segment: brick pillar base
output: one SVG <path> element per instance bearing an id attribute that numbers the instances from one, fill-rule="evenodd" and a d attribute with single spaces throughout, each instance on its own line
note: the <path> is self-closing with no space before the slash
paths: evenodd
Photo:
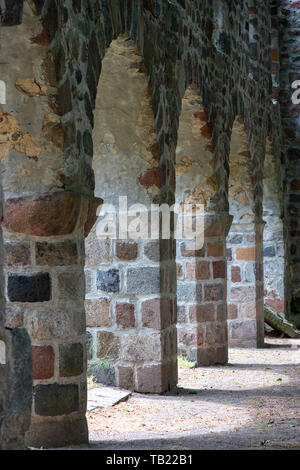
<path id="1" fill-rule="evenodd" d="M 226 237 L 231 221 L 229 215 L 205 215 L 204 247 L 197 252 L 187 250 L 185 242 L 181 240 L 177 244 L 177 271 L 178 333 L 178 352 L 199 366 L 217 364 L 225 364 L 228 359 L 226 293 L 226 269 L 225 246 Z"/>
<path id="2" fill-rule="evenodd" d="M 87 287 L 86 312 L 88 342 L 89 372 L 98 382 L 144 393 L 160 393 L 172 389 L 177 383 L 175 305 L 175 274 L 176 268 L 174 260 L 170 260 L 172 255 L 172 242 L 168 240 L 100 240 L 92 232 L 86 240 L 86 283 Z"/>
<path id="3" fill-rule="evenodd" d="M 60 447 L 71 445 L 88 444 L 88 430 L 86 418 L 84 412 L 80 415 L 72 416 L 68 416 L 53 420 L 44 420 L 40 422 L 33 420 L 33 421 L 29 430 L 26 434 L 26 442 L 28 446 L 39 448 L 42 446 L 45 448 Z"/>

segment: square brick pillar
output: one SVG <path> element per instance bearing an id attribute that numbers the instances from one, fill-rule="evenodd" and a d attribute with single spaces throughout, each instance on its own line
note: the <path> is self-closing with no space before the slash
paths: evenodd
<path id="1" fill-rule="evenodd" d="M 227 298 L 226 285 L 226 236 L 232 219 L 227 215 L 222 214 L 218 215 L 205 215 L 204 247 L 197 252 L 187 250 L 185 240 L 177 240 L 177 269 L 178 335 L 178 343 L 179 353 L 198 365 L 203 366 L 215 364 L 225 364 L 228 359 L 227 326 L 227 315 L 226 302 Z"/>
<path id="2" fill-rule="evenodd" d="M 161 393 L 171 389 L 177 384 L 177 341 L 175 320 L 176 310 L 175 306 L 176 266 L 173 257 L 173 243 L 169 240 L 152 240 L 148 239 L 130 240 L 100 240 L 92 232 L 86 240 L 86 263 L 85 267 L 88 290 L 86 296 L 86 308 L 89 346 L 88 353 L 91 360 L 89 367 L 91 373 L 101 382 L 144 393 Z M 96 368 L 102 361 L 104 365 L 100 371 Z"/>
<path id="3" fill-rule="evenodd" d="M 4 215 L 4 258 L 6 293 L 6 326 L 10 328 L 24 326 L 29 334 L 32 347 L 33 396 L 31 426 L 26 435 L 26 444 L 36 447 L 57 447 L 88 442 L 88 434 L 86 418 L 87 388 L 86 365 L 86 332 L 84 302 L 85 293 L 84 270 L 84 224 L 87 230 L 93 220 L 93 215 L 87 220 L 88 208 L 90 204 L 98 204 L 98 200 L 91 200 L 76 194 L 60 192 L 19 198 L 6 201 L 6 209 Z"/>
<path id="4" fill-rule="evenodd" d="M 233 224 L 227 239 L 228 281 L 228 319 L 229 345 L 232 347 L 262 347 L 264 343 L 264 303 L 263 280 L 263 236 L 264 222 L 253 222 L 255 223 Z"/>
<path id="5" fill-rule="evenodd" d="M 84 255 L 81 230 L 72 235 L 64 238 L 57 237 L 46 241 L 26 236 L 15 238 L 13 233 L 6 234 L 5 253 L 7 304 L 7 326 L 24 326 L 31 337 L 32 351 L 33 398 L 32 409 L 31 426 L 26 435 L 26 444 L 36 447 L 54 447 L 88 442 L 88 433 L 85 415 L 87 398 L 86 373 L 86 348 L 84 298 L 84 278 L 83 263 Z"/>

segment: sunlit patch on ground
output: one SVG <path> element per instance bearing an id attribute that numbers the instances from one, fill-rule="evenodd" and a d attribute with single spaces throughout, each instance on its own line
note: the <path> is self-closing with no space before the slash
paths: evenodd
<path id="1" fill-rule="evenodd" d="M 185 449 L 212 448 L 300 448 L 299 434 L 300 428 L 300 349 L 292 349 L 289 344 L 282 344 L 278 341 L 276 347 L 257 350 L 236 349 L 230 351 L 229 364 L 224 366 L 201 368 L 196 369 L 183 367 L 179 368 L 179 378 L 178 389 L 171 393 L 160 396 L 133 394 L 130 399 L 111 408 L 99 409 L 89 414 L 88 419 L 91 443 L 99 448 L 130 449 L 168 449 L 180 447 Z"/>

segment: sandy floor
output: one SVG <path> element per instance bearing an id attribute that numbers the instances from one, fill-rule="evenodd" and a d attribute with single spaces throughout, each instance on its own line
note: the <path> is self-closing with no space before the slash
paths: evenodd
<path id="1" fill-rule="evenodd" d="M 300 347 L 294 346 L 295 340 L 268 339 L 269 348 L 257 350 L 230 349 L 229 365 L 225 366 L 192 369 L 180 368 L 178 389 L 171 394 L 160 396 L 133 394 L 127 402 L 121 403 L 111 408 L 100 409 L 88 414 L 90 437 L 90 449 L 163 449 L 167 450 L 216 449 L 300 449 Z"/>

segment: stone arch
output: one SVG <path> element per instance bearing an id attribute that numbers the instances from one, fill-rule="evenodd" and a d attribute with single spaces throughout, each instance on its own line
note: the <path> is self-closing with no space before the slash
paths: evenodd
<path id="1" fill-rule="evenodd" d="M 201 205 L 203 229 L 203 242 L 200 248 L 194 249 L 189 248 L 189 241 L 182 239 L 177 239 L 177 261 L 178 343 L 179 353 L 183 355 L 198 365 L 207 365 L 227 362 L 226 285 L 225 238 L 227 217 L 215 213 L 215 199 L 218 192 L 218 185 L 215 172 L 215 157 L 212 142 L 212 125 L 207 119 L 207 115 L 196 85 L 192 85 L 187 88 L 182 101 L 182 108 L 179 127 L 176 154 L 176 202 L 180 214 L 184 204 L 190 204 L 193 211 L 197 205 Z"/>
<path id="2" fill-rule="evenodd" d="M 238 115 L 235 120 L 232 129 L 229 163 L 229 177 L 228 188 L 229 212 L 234 218 L 227 239 L 228 313 L 229 344 L 238 347 L 254 347 L 263 344 L 263 296 L 262 292 L 263 280 L 262 255 L 262 231 L 263 227 L 257 213 L 257 200 L 254 189 L 253 161 L 248 138 L 242 117 Z"/>
<path id="3" fill-rule="evenodd" d="M 1 31 L 1 43 L 6 45 L 2 55 L 7 65 L 1 67 L 1 75 L 7 84 L 7 103 L 1 107 L 1 156 L 4 166 L 3 183 L 5 203 L 3 226 L 4 230 L 4 251 L 7 306 L 6 311 L 6 326 L 10 328 L 25 326 L 31 338 L 34 382 L 31 426 L 26 437 L 27 443 L 36 446 L 54 446 L 74 442 L 87 442 L 88 436 L 85 416 L 86 406 L 86 372 L 83 249 L 84 232 L 88 232 L 95 219 L 96 208 L 100 201 L 93 198 L 93 180 L 88 158 L 90 149 L 85 131 L 90 125 L 91 102 L 83 87 L 79 90 L 73 86 L 74 82 L 79 86 L 76 50 L 81 50 L 85 61 L 85 41 L 79 36 L 79 43 L 68 49 L 62 30 L 70 27 L 67 11 L 63 15 L 52 6 L 51 11 L 42 6 L 36 11 L 32 2 L 25 2 L 22 24 Z M 42 26 L 41 16 L 47 24 L 47 30 Z M 62 17 L 66 22 L 61 25 Z"/>
<path id="4" fill-rule="evenodd" d="M 142 392 L 161 392 L 169 389 L 176 384 L 176 332 L 174 321 L 175 313 L 170 296 L 165 292 L 162 280 L 162 257 L 167 258 L 170 240 L 164 240 L 163 247 L 157 237 L 151 238 L 150 224 L 145 233 L 133 239 L 117 224 L 117 234 L 111 239 L 100 238 L 100 225 L 110 208 L 102 211 L 86 242 L 86 272 L 88 288 L 86 302 L 89 350 L 91 374 L 95 375 L 100 381 Z M 160 193 L 161 183 L 160 154 L 150 91 L 143 61 L 134 42 L 125 34 L 112 41 L 103 61 L 94 114 L 95 123 L 93 133 L 94 150 L 93 167 L 95 172 L 96 194 L 115 207 L 118 222 L 124 214 L 119 197 L 125 197 L 128 209 L 135 204 L 143 204 L 147 223 L 151 221 L 147 212 Z M 128 227 L 135 217 L 128 217 Z"/>
<path id="5" fill-rule="evenodd" d="M 4 215 L 6 274 L 7 311 L 6 325 L 11 326 L 25 326 L 31 337 L 32 347 L 34 387 L 32 423 L 26 437 L 27 444 L 44 447 L 86 442 L 88 438 L 85 414 L 86 410 L 86 331 L 84 301 L 85 284 L 84 273 L 84 235 L 88 235 L 96 219 L 96 209 L 103 200 L 94 197 L 94 176 L 92 168 L 94 115 L 93 111 L 101 68 L 101 61 L 116 32 L 122 32 L 122 18 L 115 3 L 98 5 L 88 11 L 83 21 L 81 3 L 74 2 L 52 8 L 41 2 L 26 2 L 24 12 L 23 22 L 19 27 L 6 32 L 4 42 L 8 45 L 10 38 L 23 44 L 17 50 L 27 53 L 26 76 L 20 76 L 17 67 L 12 75 L 9 93 L 16 102 L 8 102 L 1 115 L 1 127 L 8 126 L 2 148 L 6 166 L 4 181 L 6 202 Z M 137 301 L 150 345 L 156 344 L 154 361 L 140 359 L 147 356 L 147 341 L 142 337 L 137 347 L 140 356 L 136 357 L 135 388 L 147 392 L 161 392 L 172 388 L 177 382 L 176 329 L 174 322 L 175 282 L 169 267 L 173 257 L 172 240 L 160 240 L 141 252 L 146 292 L 137 292 L 150 296 L 149 303 Z M 139 172 L 139 183 L 150 198 L 159 203 L 166 199 L 163 187 L 170 183 L 169 164 L 166 158 L 157 166 L 159 148 L 164 149 L 164 117 L 166 104 L 161 104 L 160 90 L 155 89 L 156 77 L 150 72 L 152 88 L 149 95 L 155 115 L 155 123 L 160 139 L 158 144 L 145 151 L 155 159 Z M 18 190 L 12 188 L 17 175 L 12 171 L 15 158 L 27 165 L 23 178 L 18 179 Z M 134 281 L 142 271 L 138 265 L 132 272 L 132 296 L 137 294 Z M 145 62 L 151 70 L 150 58 L 144 49 Z M 8 60 L 7 74 L 13 66 L 11 55 Z M 28 119 L 27 109 L 35 110 Z M 136 27 L 136 18 L 132 11 L 132 20 Z M 147 292 L 151 283 L 155 292 Z M 17 62 L 24 63 L 24 58 L 19 56 Z M 133 353 L 127 343 L 128 355 Z"/>

